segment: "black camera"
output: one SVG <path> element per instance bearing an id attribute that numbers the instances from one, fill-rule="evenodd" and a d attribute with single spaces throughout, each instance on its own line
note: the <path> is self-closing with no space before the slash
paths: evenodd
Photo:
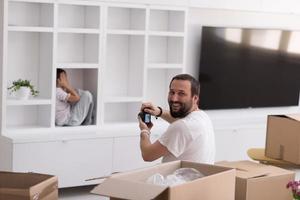
<path id="1" fill-rule="evenodd" d="M 148 124 L 151 123 L 151 114 L 148 113 L 143 111 L 144 112 L 140 112 L 139 115 L 144 123 Z"/>

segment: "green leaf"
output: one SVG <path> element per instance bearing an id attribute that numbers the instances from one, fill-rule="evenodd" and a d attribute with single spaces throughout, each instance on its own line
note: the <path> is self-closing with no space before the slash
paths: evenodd
<path id="1" fill-rule="evenodd" d="M 36 90 L 35 90 L 33 85 L 31 84 L 29 80 L 25 80 L 19 79 L 17 81 L 13 81 L 12 85 L 7 88 L 9 90 L 12 92 L 15 92 L 21 88 L 19 87 L 26 87 L 30 88 L 30 89 L 32 96 L 38 96 L 36 95 L 40 92 Z"/>

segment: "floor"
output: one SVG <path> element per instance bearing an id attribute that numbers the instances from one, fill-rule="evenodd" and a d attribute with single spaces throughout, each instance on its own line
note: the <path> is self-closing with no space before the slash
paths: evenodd
<path id="1" fill-rule="evenodd" d="M 67 188 L 59 189 L 59 200 L 108 200 L 109 198 L 98 196 L 100 195 L 95 195 L 90 193 L 90 191 L 96 186 L 94 185 L 92 186 L 86 186 Z"/>

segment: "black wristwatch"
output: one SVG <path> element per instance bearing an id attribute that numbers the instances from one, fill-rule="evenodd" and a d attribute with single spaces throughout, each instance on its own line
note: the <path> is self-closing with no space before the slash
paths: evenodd
<path id="1" fill-rule="evenodd" d="M 156 119 L 162 115 L 163 111 L 161 107 L 159 105 L 158 107 L 160 111 L 160 113 L 154 117 L 156 117 Z"/>

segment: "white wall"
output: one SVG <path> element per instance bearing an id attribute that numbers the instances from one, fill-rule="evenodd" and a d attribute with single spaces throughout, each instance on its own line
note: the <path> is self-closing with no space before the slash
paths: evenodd
<path id="1" fill-rule="evenodd" d="M 284 29 L 300 30 L 300 14 L 290 14 L 261 12 L 245 11 L 222 9 L 200 8 L 190 8 L 189 12 L 188 25 L 187 63 L 187 72 L 194 75 L 196 78 L 198 75 L 201 34 L 201 27 L 204 25 L 216 26 L 235 27 L 267 28 Z M 236 126 L 247 126 L 245 127 L 261 126 L 265 127 L 267 116 L 268 114 L 289 113 L 300 112 L 299 107 L 282 107 L 278 108 L 274 108 L 244 109 L 223 110 L 209 111 L 209 112 L 218 128 L 226 126 L 226 127 L 233 128 Z"/>
<path id="2" fill-rule="evenodd" d="M 219 9 L 195 8 L 190 8 L 189 12 L 188 25 L 188 37 L 187 60 L 187 72 L 195 75 L 198 74 L 198 60 L 201 35 L 201 27 L 205 25 L 215 26 L 236 27 L 266 28 L 300 30 L 300 14 L 291 14 L 258 12 L 246 11 L 231 10 Z"/>
<path id="3" fill-rule="evenodd" d="M 281 1 L 269 2 L 270 7 L 263 12 L 254 10 L 263 10 L 267 5 L 267 0 L 255 0 L 251 1 L 233 0 L 198 0 L 197 2 L 205 2 L 207 7 L 216 7 L 212 8 L 196 7 L 190 9 L 188 19 L 188 33 L 187 56 L 187 72 L 193 74 L 196 78 L 198 75 L 201 35 L 201 29 L 203 25 L 211 26 L 232 27 L 270 28 L 279 29 L 285 29 L 300 30 L 300 14 L 293 14 L 268 12 L 272 9 L 279 8 L 275 5 L 285 8 L 288 6 L 283 6 Z M 295 113 L 300 111 L 299 107 L 260 108 L 211 110 L 207 111 L 213 122 L 215 131 L 217 151 L 216 154 L 216 160 L 240 160 L 249 159 L 246 152 L 250 148 L 264 148 L 266 135 L 267 116 L 270 114 Z M 245 3 L 245 8 L 240 1 Z M 293 4 L 289 4 L 289 7 L 293 7 Z M 217 9 L 218 6 L 223 9 Z M 295 6 L 299 4 L 296 2 Z M 191 1 L 196 2 L 195 0 L 191 0 Z M 231 2 L 231 4 L 226 4 Z"/>
<path id="4" fill-rule="evenodd" d="M 211 8 L 227 9 L 231 9 L 249 11 L 269 12 L 280 13 L 300 13 L 300 1 L 298 0 L 190 0 L 188 4 L 192 7 Z"/>
<path id="5" fill-rule="evenodd" d="M 98 0 L 100 1 L 114 2 L 127 3 L 148 4 L 164 5 L 181 6 L 185 6 L 189 4 L 189 0 Z"/>

